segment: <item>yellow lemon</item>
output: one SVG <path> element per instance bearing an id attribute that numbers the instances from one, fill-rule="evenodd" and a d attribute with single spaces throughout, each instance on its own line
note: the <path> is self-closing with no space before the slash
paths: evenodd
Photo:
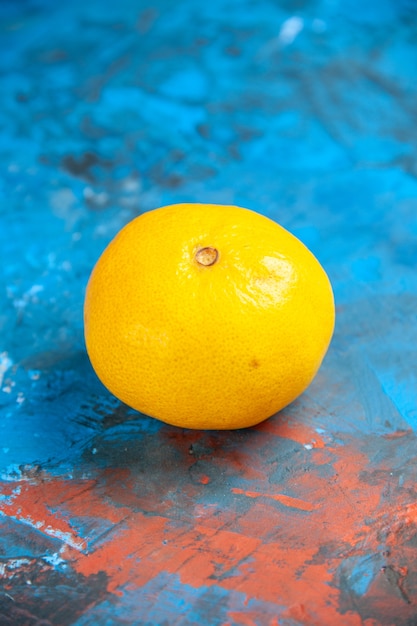
<path id="1" fill-rule="evenodd" d="M 206 204 L 177 204 L 147 212 L 127 224 L 106 248 L 94 268 L 87 286 L 84 313 L 86 347 L 92 364 L 99 378 L 112 393 L 134 409 L 176 426 L 198 429 L 236 429 L 254 425 L 266 419 L 294 400 L 312 381 L 327 350 L 334 329 L 334 301 L 329 279 L 316 258 L 297 238 L 268 218 L 245 208 Z"/>

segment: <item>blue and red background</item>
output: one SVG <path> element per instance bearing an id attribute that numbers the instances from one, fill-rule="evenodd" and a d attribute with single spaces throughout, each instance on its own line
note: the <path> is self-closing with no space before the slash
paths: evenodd
<path id="1" fill-rule="evenodd" d="M 417 270 L 417 5 L 411 0 L 251 0 L 101 1 L 3 0 L 0 5 L 0 157 L 2 162 L 0 185 L 0 480 L 0 625 L 208 625 L 218 626 L 411 626 L 417 623 L 417 379 Z M 295 403 L 256 428 L 230 432 L 198 432 L 166 426 L 123 406 L 98 383 L 85 353 L 82 320 L 83 295 L 89 274 L 104 246 L 125 223 L 142 212 L 177 201 L 233 203 L 257 210 L 287 227 L 314 252 L 331 277 L 338 309 L 334 340 L 315 382 Z"/>

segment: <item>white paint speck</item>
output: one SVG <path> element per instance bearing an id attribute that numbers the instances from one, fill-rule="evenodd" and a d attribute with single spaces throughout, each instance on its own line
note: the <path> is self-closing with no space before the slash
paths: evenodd
<path id="1" fill-rule="evenodd" d="M 311 444 L 304 444 L 304 448 L 308 450 L 312 450 L 313 449 L 313 445 Z"/>
<path id="2" fill-rule="evenodd" d="M 34 304 L 38 302 L 37 294 L 44 291 L 44 286 L 39 284 L 34 284 L 24 293 L 18 298 L 14 298 L 13 303 L 14 307 L 18 310 L 23 310 L 28 304 L 31 300 Z"/>
<path id="3" fill-rule="evenodd" d="M 65 559 L 61 558 L 61 557 L 58 552 L 53 554 L 42 557 L 45 562 L 54 567 L 56 567 L 62 564 L 63 563 L 65 563 Z"/>
<path id="4" fill-rule="evenodd" d="M 40 284 L 35 284 L 30 287 L 30 288 L 25 294 L 26 296 L 30 298 L 37 295 L 39 293 L 43 291 L 44 291 L 44 286 Z"/>
<path id="5" fill-rule="evenodd" d="M 0 474 L 0 479 L 4 481 L 10 481 L 14 482 L 17 480 L 23 480 L 21 469 L 18 464 L 9 464 Z M 12 495 L 18 495 L 20 492 L 20 487 L 16 487 Z"/>
<path id="6" fill-rule="evenodd" d="M 0 386 L 2 385 L 4 377 L 4 375 L 7 371 L 13 364 L 13 361 L 9 358 L 8 353 L 4 351 L 4 352 L 0 353 Z"/>
<path id="7" fill-rule="evenodd" d="M 128 177 L 123 182 L 123 186 L 122 184 L 124 191 L 125 191 L 129 193 L 137 192 L 141 187 L 140 181 L 136 178 Z"/>
<path id="8" fill-rule="evenodd" d="M 270 55 L 283 48 L 292 44 L 304 27 L 304 23 L 303 19 L 297 16 L 292 16 L 283 22 L 279 31 L 278 35 L 266 42 L 262 47 L 259 53 L 259 57 L 265 57 Z"/>
<path id="9" fill-rule="evenodd" d="M 304 24 L 303 19 L 297 16 L 293 16 L 284 21 L 281 27 L 278 37 L 278 41 L 282 46 L 286 46 L 291 44 L 295 40 L 299 33 L 303 30 Z"/>
<path id="10" fill-rule="evenodd" d="M 59 539 L 68 545 L 80 551 L 84 550 L 86 546 L 84 541 L 80 538 L 74 535 L 69 532 L 64 532 L 53 528 L 50 526 L 45 527 L 43 532 L 48 535 Z"/>
<path id="11" fill-rule="evenodd" d="M 107 193 L 103 191 L 101 192 L 96 192 L 90 187 L 86 187 L 83 191 L 84 198 L 87 200 L 93 201 L 96 205 L 100 206 L 104 206 L 108 201 L 109 197 Z"/>
<path id="12" fill-rule="evenodd" d="M 27 558 L 23 557 L 22 558 L 18 558 L 10 559 L 7 561 L 7 569 L 11 570 L 15 569 L 19 569 L 25 566 L 30 565 L 31 561 Z"/>

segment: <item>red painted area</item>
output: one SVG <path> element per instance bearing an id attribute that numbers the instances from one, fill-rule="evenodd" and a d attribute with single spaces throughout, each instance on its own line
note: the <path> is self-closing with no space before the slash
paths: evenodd
<path id="1" fill-rule="evenodd" d="M 325 443 L 322 437 L 314 430 L 304 424 L 301 424 L 284 417 L 282 420 L 268 420 L 264 422 L 257 427 L 261 432 L 269 433 L 274 435 L 300 443 L 302 445 L 310 445 L 314 448 L 324 448 Z"/>
<path id="2" fill-rule="evenodd" d="M 259 493 L 251 491 L 247 491 L 242 489 L 237 488 L 233 488 L 232 491 L 233 493 L 243 495 L 250 498 L 260 498 L 258 497 L 268 498 L 279 502 L 289 507 L 299 509 L 305 511 L 313 511 L 318 507 L 308 502 L 282 494 L 275 494 Z"/>
<path id="3" fill-rule="evenodd" d="M 79 550 L 85 549 L 87 543 L 75 533 L 68 519 L 64 518 L 58 513 L 53 514 L 52 509 L 57 507 L 66 499 L 74 497 L 85 491 L 89 487 L 70 482 L 64 486 L 61 482 L 47 481 L 38 483 L 19 483 L 5 486 L 4 493 L 10 497 L 5 501 L 0 503 L 0 510 L 7 515 L 27 524 L 51 536 L 63 538 L 65 542 Z"/>
<path id="4" fill-rule="evenodd" d="M 356 439 L 343 446 L 322 448 L 321 443 L 309 452 L 310 471 L 300 471 L 287 478 L 285 495 L 264 482 L 262 491 L 225 484 L 221 489 L 229 504 L 223 507 L 218 492 L 212 503 L 198 504 L 198 489 L 211 489 L 212 479 L 205 473 L 199 474 L 198 481 L 165 501 L 160 499 L 129 470 L 104 470 L 98 480 L 43 480 L 8 484 L 3 491 L 6 497 L 0 506 L 3 513 L 29 524 L 52 536 L 60 536 L 66 545 L 61 554 L 79 574 L 89 577 L 104 571 L 108 578 L 108 592 L 116 594 L 146 585 L 162 571 L 178 575 L 182 583 L 198 589 L 215 585 L 229 591 L 241 592 L 247 599 L 277 605 L 280 618 L 321 626 L 377 626 L 372 617 L 363 620 L 352 608 L 344 609 L 338 571 L 344 559 L 385 551 L 386 563 L 378 575 L 371 579 L 368 595 L 374 603 L 389 601 L 391 611 L 412 612 L 409 597 L 410 572 L 404 562 L 417 527 L 417 503 L 406 501 L 409 487 L 395 494 L 395 500 L 386 500 L 387 485 L 383 462 L 378 468 L 377 480 L 364 481 L 370 462 L 367 453 L 359 451 Z M 107 521 L 111 529 L 104 537 L 77 533 L 75 521 L 85 516 Z M 230 611 L 230 624 L 258 624 L 260 618 L 257 611 Z M 181 499 L 185 511 L 191 506 L 187 489 L 192 491 L 192 508 L 185 518 L 176 514 L 174 504 Z M 295 440 L 311 440 L 311 433 L 306 430 L 297 436 L 291 429 L 285 431 Z M 263 471 L 260 460 L 254 465 L 258 475 Z"/>
<path id="5" fill-rule="evenodd" d="M 227 531 L 218 532 L 204 527 L 185 528 L 170 524 L 166 519 L 154 516 L 148 517 L 141 514 L 137 514 L 129 519 L 129 523 L 117 533 L 110 543 L 104 544 L 87 557 L 72 554 L 73 564 L 77 571 L 87 576 L 103 570 L 111 575 L 110 592 L 125 586 L 140 586 L 146 584 L 161 571 L 179 574 L 182 582 L 195 587 L 214 584 L 217 578 L 224 575 L 225 567 L 230 571 L 251 554 L 258 545 L 259 541 L 235 535 Z"/>
<path id="6" fill-rule="evenodd" d="M 43 532 L 47 535 L 60 538 L 68 545 L 79 551 L 87 550 L 88 540 L 79 535 L 70 518 L 91 516 L 105 519 L 113 524 L 117 524 L 129 514 L 129 510 L 121 508 L 115 508 L 107 505 L 95 490 L 95 481 L 87 481 L 80 483 L 73 481 L 57 481 L 46 478 L 38 482 L 20 482 L 6 485 L 3 494 L 9 496 L 4 502 L 0 502 L 0 511 Z"/>

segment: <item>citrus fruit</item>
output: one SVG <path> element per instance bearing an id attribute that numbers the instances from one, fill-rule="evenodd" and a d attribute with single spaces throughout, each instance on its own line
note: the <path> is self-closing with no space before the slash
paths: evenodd
<path id="1" fill-rule="evenodd" d="M 294 400 L 312 381 L 328 348 L 334 326 L 334 301 L 329 279 L 316 258 L 299 240 L 272 220 L 248 209 L 210 204 L 176 204 L 144 213 L 127 224 L 106 248 L 94 268 L 87 286 L 84 313 L 86 347 L 93 367 L 104 385 L 123 402 L 141 412 L 176 426 L 201 429 L 236 429 L 254 425 L 266 419 Z"/>

